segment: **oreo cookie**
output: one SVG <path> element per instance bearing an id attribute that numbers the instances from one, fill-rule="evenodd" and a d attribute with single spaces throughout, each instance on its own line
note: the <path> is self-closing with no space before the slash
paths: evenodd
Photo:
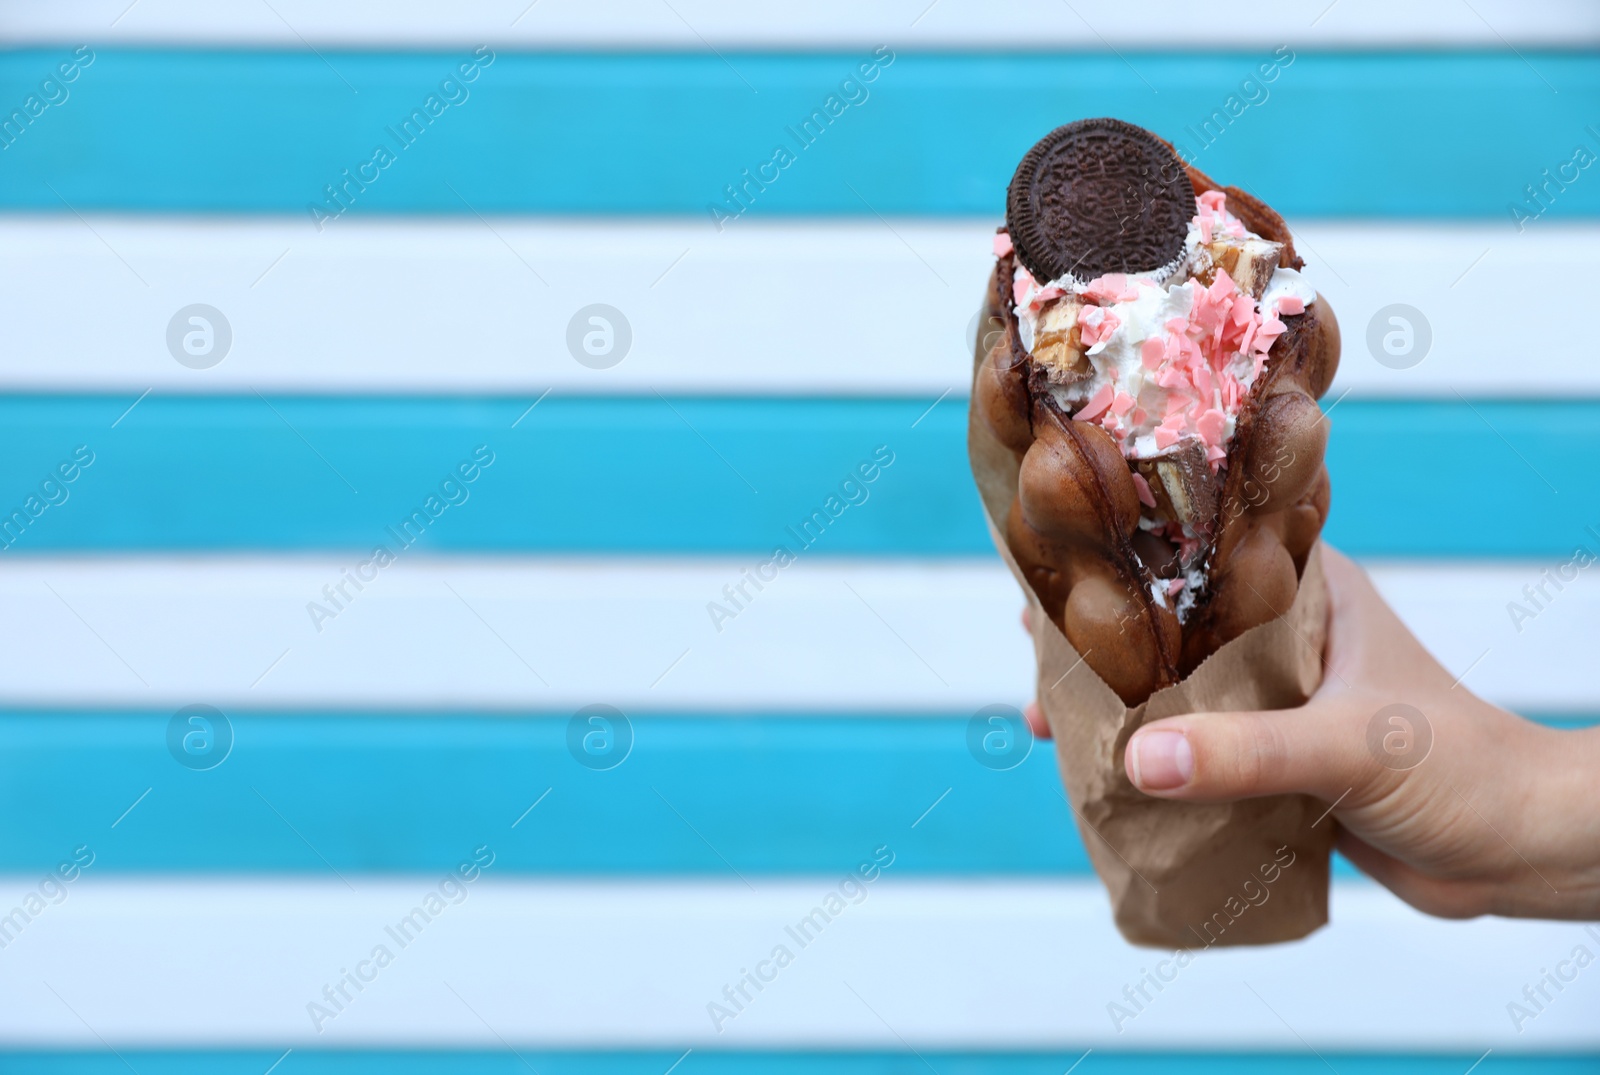
<path id="1" fill-rule="evenodd" d="M 1032 148 L 1021 161 L 1007 191 L 1007 224 L 1018 258 L 1037 281 L 1050 281 L 1068 274 L 1085 281 L 1112 272 L 1136 274 L 1155 272 L 1175 263 L 1182 257 L 1189 223 L 1195 212 L 1195 195 L 1185 167 L 1170 147 L 1142 128 L 1113 118 L 1081 120 L 1055 129 Z"/>

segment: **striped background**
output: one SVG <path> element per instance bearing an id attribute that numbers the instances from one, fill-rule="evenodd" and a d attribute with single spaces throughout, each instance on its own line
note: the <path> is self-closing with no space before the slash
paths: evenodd
<path id="1" fill-rule="evenodd" d="M 1032 1 L 754 6 L 704 0 L 550 0 L 455 5 L 151 0 L 45 5 L 0 1 L 0 116 L 36 95 L 54 99 L 0 151 L 0 518 L 20 508 L 80 445 L 94 457 L 0 556 L 0 916 L 80 847 L 94 862 L 0 948 L 0 1070 L 24 1072 L 1066 1072 L 1580 1072 L 1600 1067 L 1600 971 L 1589 971 L 1519 1029 L 1506 1005 L 1590 936 L 1580 924 L 1426 920 L 1340 864 L 1329 929 L 1293 946 L 1205 953 L 1131 1021 L 1107 1009 L 1164 957 L 1118 940 L 1043 746 L 1005 772 L 980 766 L 965 745 L 974 710 L 1027 700 L 1032 668 L 1014 585 L 990 549 L 964 463 L 966 344 L 1009 169 L 1040 133 L 1071 117 L 1113 112 L 1175 139 L 1218 179 L 1245 183 L 1285 213 L 1344 328 L 1345 360 L 1332 392 L 1333 541 L 1363 559 L 1411 626 L 1476 691 L 1538 719 L 1576 727 L 1600 714 L 1591 663 L 1600 584 L 1587 573 L 1521 624 L 1506 609 L 1581 544 L 1600 551 L 1600 355 L 1566 281 L 1586 281 L 1600 234 L 1600 171 L 1527 195 L 1583 148 L 1600 156 L 1600 10 L 1581 3 L 1293 1 L 1238 12 L 1156 1 L 1125 11 Z M 894 862 L 738 1016 L 718 1026 L 706 1008 L 877 849 Z M 338 218 L 317 229 L 310 209 L 481 45 L 495 60 Z M 494 863 L 331 1020 L 306 1009 L 480 846 Z M 710 209 L 882 44 L 895 56 L 823 135 L 720 230 Z M 894 460 L 820 539 L 720 626 L 706 611 L 882 447 Z M 494 458 L 416 542 L 330 616 L 307 613 L 482 445 Z M 167 350 L 168 322 L 195 302 L 223 312 L 233 341 L 221 365 L 191 370 Z M 214 769 L 187 769 L 167 747 L 173 712 L 199 703 L 226 714 L 231 751 Z M 594 302 L 622 311 L 633 341 L 620 365 L 592 370 L 567 349 L 568 321 Z M 1433 342 L 1419 366 L 1390 370 L 1367 347 L 1368 324 L 1394 303 L 1420 310 Z M 580 764 L 569 721 L 595 703 L 627 714 L 629 752 L 609 770 Z M 1194 133 L 1233 93 L 1254 101 L 1208 146 Z M 1295 57 L 1266 87 L 1240 85 L 1282 45 Z M 95 58 L 67 85 L 40 84 L 85 43 Z"/>

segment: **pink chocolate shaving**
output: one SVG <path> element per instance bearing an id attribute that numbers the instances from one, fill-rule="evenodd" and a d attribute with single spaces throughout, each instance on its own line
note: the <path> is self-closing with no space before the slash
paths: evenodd
<path id="1" fill-rule="evenodd" d="M 1147 507 L 1156 508 L 1156 501 L 1145 477 L 1137 471 L 1129 471 L 1135 486 L 1140 502 Z"/>
<path id="2" fill-rule="evenodd" d="M 1107 309 L 1097 306 L 1085 307 L 1080 313 L 1079 320 L 1081 342 L 1086 347 L 1091 347 L 1109 339 L 1112 334 L 1122 323 L 1116 314 Z"/>
<path id="3" fill-rule="evenodd" d="M 1109 408 L 1114 398 L 1114 387 L 1108 383 L 1103 385 L 1088 401 L 1080 411 L 1072 416 L 1074 420 L 1087 421 L 1097 418 Z"/>

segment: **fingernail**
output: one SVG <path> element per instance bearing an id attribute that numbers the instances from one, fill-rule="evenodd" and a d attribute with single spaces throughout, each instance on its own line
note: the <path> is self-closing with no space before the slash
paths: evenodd
<path id="1" fill-rule="evenodd" d="M 1187 738 L 1181 731 L 1157 730 L 1142 733 L 1135 737 L 1132 746 L 1132 780 L 1138 787 L 1148 790 L 1169 790 L 1181 787 L 1189 781 L 1194 771 L 1193 753 Z"/>

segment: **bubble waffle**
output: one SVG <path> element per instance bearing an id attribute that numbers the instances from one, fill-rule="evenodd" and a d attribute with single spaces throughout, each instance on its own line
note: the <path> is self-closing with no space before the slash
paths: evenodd
<path id="1" fill-rule="evenodd" d="M 1333 378 L 1339 355 L 1339 327 L 1326 302 L 1298 278 L 1301 261 L 1283 219 L 1254 197 L 1182 164 L 1167 143 L 1139 128 L 1112 120 L 1088 120 L 1053 131 L 1024 158 L 1008 194 L 1007 226 L 996 233 L 996 266 L 985 302 L 973 403 L 975 415 L 1019 461 L 1017 493 L 1002 535 L 1044 610 L 1087 664 L 1130 707 L 1182 679 L 1223 644 L 1289 611 L 1329 508 L 1329 484 L 1323 460 L 1328 425 L 1316 403 Z"/>

